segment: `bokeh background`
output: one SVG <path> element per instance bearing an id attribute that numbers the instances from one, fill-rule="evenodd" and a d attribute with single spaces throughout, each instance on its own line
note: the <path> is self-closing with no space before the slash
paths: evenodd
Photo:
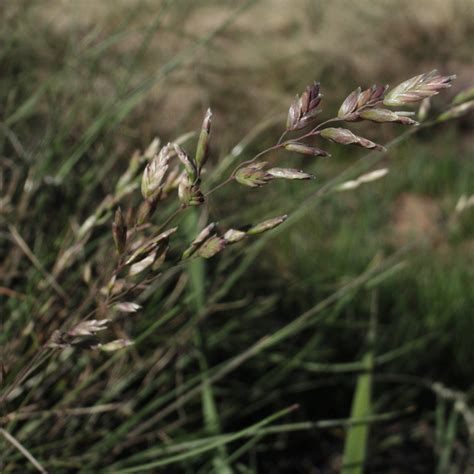
<path id="1" fill-rule="evenodd" d="M 473 472 L 474 401 L 474 207 L 455 210 L 460 197 L 474 194 L 473 113 L 403 136 L 375 166 L 390 169 L 386 178 L 349 191 L 317 194 L 321 188 L 365 155 L 365 150 L 333 146 L 331 159 L 316 159 L 278 152 L 269 159 L 313 173 L 317 179 L 308 183 L 276 182 L 258 191 L 231 184 L 211 195 L 205 209 L 180 220 L 182 245 L 207 220 L 235 226 L 285 213 L 296 214 L 276 231 L 192 268 L 177 268 L 136 300 L 144 307 L 134 315 L 114 316 L 113 334 L 136 341 L 133 347 L 112 354 L 68 349 L 38 365 L 2 405 L 2 425 L 49 472 L 110 472 L 263 473 L 450 473 Z M 474 3 L 470 0 L 197 1 L 121 0 L 110 1 L 6 0 L 0 6 L 1 275 L 2 359 L 5 383 L 11 383 L 49 336 L 90 296 L 113 253 L 108 208 L 84 241 L 77 237 L 85 221 L 115 189 L 135 150 L 144 150 L 156 136 L 166 143 L 198 129 L 208 106 L 213 110 L 212 154 L 208 166 L 209 181 L 219 182 L 238 163 L 275 143 L 281 133 L 290 101 L 316 79 L 321 82 L 325 118 L 333 117 L 345 96 L 359 85 L 392 84 L 435 68 L 443 74 L 458 74 L 454 86 L 432 100 L 430 117 L 446 109 L 457 93 L 474 85 Z M 4 436 L 2 472 L 35 472 L 36 467 Z M 380 143 L 387 143 L 404 133 L 403 125 L 357 125 L 353 128 Z M 295 403 L 299 408 L 264 428 L 254 425 Z M 276 339 L 268 349 L 245 352 L 264 337 Z M 50 288 L 47 274 L 54 276 L 65 296 Z M 377 265 L 384 267 L 375 278 L 359 278 Z M 157 223 L 169 214 L 170 206 L 158 210 Z M 138 196 L 123 199 L 126 207 L 138 202 Z M 156 419 L 152 418 L 174 403 L 175 407 Z M 231 370 L 229 361 L 246 354 Z M 195 136 L 182 145 L 192 150 Z M 97 294 L 90 302 L 101 306 Z"/>

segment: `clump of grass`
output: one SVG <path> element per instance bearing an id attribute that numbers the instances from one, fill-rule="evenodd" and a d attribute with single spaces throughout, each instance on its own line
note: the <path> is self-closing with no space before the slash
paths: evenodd
<path id="1" fill-rule="evenodd" d="M 179 356 L 181 367 L 162 372 L 162 368 L 196 337 L 195 329 L 209 314 L 209 309 L 199 302 L 190 318 L 182 308 L 207 284 L 199 276 L 193 292 L 184 297 L 189 268 L 201 258 L 210 259 L 232 246 L 248 244 L 253 236 L 281 229 L 287 214 L 248 223 L 237 220 L 224 228 L 207 219 L 208 211 L 203 211 L 198 228 L 180 236 L 181 219 L 193 209 L 205 209 L 221 187 L 235 183 L 250 188 L 261 188 L 279 179 L 299 182 L 313 179 L 312 174 L 296 169 L 271 165 L 260 158 L 276 151 L 289 151 L 312 157 L 328 157 L 329 153 L 312 143 L 321 138 L 343 145 L 354 145 L 383 154 L 384 147 L 343 127 L 327 126 L 339 122 L 348 124 L 358 121 L 415 125 L 414 112 L 395 112 L 385 107 L 410 105 L 434 95 L 451 84 L 453 77 L 432 72 L 411 78 L 387 93 L 387 87 L 358 88 L 345 99 L 337 116 L 317 123 L 321 98 L 319 83 L 312 84 L 290 105 L 286 126 L 277 142 L 236 166 L 223 182 L 207 187 L 206 181 L 213 171 L 206 168 L 211 148 L 212 114 L 206 111 L 194 153 L 188 152 L 191 135 L 187 134 L 162 147 L 159 140 L 154 140 L 146 151 L 135 153 L 111 194 L 77 227 L 67 246 L 62 247 L 49 270 L 44 267 L 13 224 L 9 227 L 12 240 L 39 271 L 40 278 L 34 283 L 41 289 L 37 318 L 43 321 L 44 334 L 36 334 L 33 327 L 25 335 L 35 340 L 35 355 L 24 365 L 16 364 L 12 354 L 22 354 L 22 340 L 7 341 L 5 362 L 6 380 L 1 396 L 2 408 L 10 432 L 23 439 L 40 427 L 41 421 L 69 409 L 79 397 L 92 405 L 82 409 L 90 416 L 87 434 L 94 428 L 92 453 L 85 451 L 81 430 L 75 421 L 72 426 L 59 419 L 48 432 L 48 442 L 61 444 L 61 434 L 75 433 L 79 438 L 69 446 L 71 459 L 56 457 L 49 465 L 53 468 L 76 468 L 84 463 L 85 469 L 94 470 L 109 466 L 121 467 L 126 473 L 186 461 L 191 455 L 172 455 L 151 463 L 142 463 L 150 452 L 126 461 L 126 456 L 146 448 L 149 441 L 146 435 L 171 414 L 182 409 L 200 393 L 206 393 L 207 413 L 211 434 L 218 437 L 191 451 L 193 457 L 217 450 L 215 465 L 225 470 L 240 451 L 229 454 L 221 447 L 248 435 L 257 436 L 264 425 L 290 411 L 285 411 L 231 435 L 221 435 L 214 384 L 249 359 L 304 329 L 313 312 L 305 313 L 265 339 L 252 343 L 248 349 L 234 353 L 226 363 L 208 368 L 207 360 L 201 363 L 199 376 L 193 376 L 193 360 L 185 353 Z M 28 420 L 30 402 L 41 403 L 41 393 L 64 376 L 67 367 L 74 368 L 71 381 L 77 386 Z M 126 354 L 139 360 L 139 346 L 152 339 L 167 348 L 142 364 L 137 362 L 137 371 L 117 373 L 115 363 Z M 357 179 L 343 182 L 348 177 L 346 172 L 318 190 L 319 195 L 356 187 L 347 183 L 366 183 L 385 176 L 381 171 L 365 173 L 363 163 L 350 171 L 359 173 Z M 344 297 L 355 288 L 387 270 L 384 263 L 370 269 L 317 307 L 317 312 Z M 79 350 L 107 353 L 107 359 L 94 358 L 91 365 L 83 357 L 75 365 L 74 354 Z M 127 317 L 155 306 L 161 313 L 156 319 L 131 321 Z M 210 296 L 215 305 L 232 286 L 233 272 L 229 272 L 223 285 Z M 80 266 L 83 283 L 68 281 L 67 272 Z M 5 462 L 7 469 L 22 465 L 22 459 L 12 454 Z M 39 444 L 37 457 L 44 463 L 49 447 Z M 302 202 L 287 221 L 292 222 L 308 206 Z M 460 114 L 456 103 L 439 121 Z M 165 432 L 172 433 L 187 421 L 184 414 L 176 426 L 170 425 Z M 110 391 L 105 390 L 100 377 L 107 372 Z M 258 240 L 247 252 L 251 262 Z M 101 232 L 106 224 L 112 226 L 112 235 Z M 106 419 L 106 432 L 99 421 L 100 412 Z M 17 414 L 26 414 L 28 421 L 22 424 Z M 112 239 L 115 243 L 116 257 L 111 252 Z M 155 334 L 156 330 L 165 326 L 165 333 Z M 119 335 L 116 339 L 109 339 L 110 332 Z M 130 407 L 125 400 L 134 394 Z M 71 296 L 62 288 L 66 282 Z M 164 336 L 174 342 L 164 344 Z M 75 295 L 73 289 L 85 286 Z M 31 309 L 25 306 L 19 313 Z"/>
<path id="2" fill-rule="evenodd" d="M 203 205 L 207 197 L 221 187 L 233 181 L 248 187 L 260 187 L 275 179 L 302 180 L 313 179 L 312 175 L 296 169 L 269 167 L 267 162 L 256 161 L 271 150 L 284 149 L 312 156 L 330 156 L 326 151 L 311 146 L 304 141 L 320 137 L 344 145 L 354 145 L 378 151 L 386 151 L 384 147 L 343 128 L 326 126 L 334 122 L 350 122 L 367 120 L 379 123 L 396 122 L 408 125 L 420 125 L 409 117 L 415 112 L 393 112 L 380 106 L 398 106 L 419 102 L 449 86 L 455 76 L 440 76 L 434 71 L 407 80 L 386 94 L 387 87 L 374 86 L 363 91 L 359 88 L 350 94 L 342 104 L 337 116 L 315 125 L 321 99 L 320 85 L 316 83 L 308 87 L 301 96 L 296 98 L 289 109 L 286 128 L 277 143 L 237 166 L 228 178 L 205 193 L 201 189 L 203 168 L 209 156 L 212 114 L 210 110 L 206 112 L 194 157 L 189 155 L 178 143 L 170 143 L 159 149 L 159 141 L 155 139 L 145 153 L 133 157 L 128 168 L 118 182 L 115 195 L 105 201 L 106 208 L 101 207 L 85 221 L 77 233 L 82 247 L 91 235 L 92 229 L 109 215 L 113 206 L 134 189 L 134 178 L 139 169 L 139 162 L 147 161 L 141 180 L 141 192 L 143 201 L 136 211 L 130 209 L 126 212 L 127 220 L 120 208 L 116 209 L 112 232 L 119 259 L 115 268 L 109 276 L 99 276 L 109 283 L 99 291 L 104 295 L 103 309 L 119 302 L 132 288 L 147 287 L 148 280 L 130 281 L 130 277 L 140 276 L 155 279 L 144 270 L 157 271 L 165 263 L 171 237 L 177 231 L 177 227 L 169 227 L 174 219 L 189 208 Z M 286 220 L 286 216 L 280 216 L 252 225 L 245 225 L 220 232 L 216 223 L 208 224 L 190 244 L 179 259 L 172 264 L 171 268 L 194 256 L 211 258 L 229 246 L 256 234 L 268 231 L 280 225 Z M 179 207 L 162 223 L 152 224 L 151 219 L 161 201 L 168 199 L 177 188 Z M 76 244 L 63 252 L 60 265 L 56 265 L 56 275 L 72 264 L 77 253 Z M 105 327 L 99 324 L 94 331 L 70 331 L 61 335 L 54 334 L 54 346 L 58 337 L 73 336 L 93 336 Z M 368 182 L 385 174 L 378 171 L 358 178 L 354 183 Z M 287 134 L 305 129 L 312 129 L 294 138 L 283 140 Z M 340 189 L 351 187 L 346 182 Z M 170 163 L 175 160 L 172 170 Z M 445 120 L 446 112 L 440 120 Z M 92 311 L 91 317 L 98 309 Z"/>

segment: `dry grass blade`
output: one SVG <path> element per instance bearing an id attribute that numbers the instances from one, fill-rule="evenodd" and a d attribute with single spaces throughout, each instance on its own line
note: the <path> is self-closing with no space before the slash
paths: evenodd
<path id="1" fill-rule="evenodd" d="M 67 295 L 65 292 L 53 276 L 53 275 L 48 272 L 39 261 L 21 236 L 14 225 L 9 225 L 9 229 L 14 241 L 20 248 L 29 259 L 38 271 L 43 275 L 45 279 L 52 288 L 57 292 L 60 297 L 67 301 Z"/>
<path id="2" fill-rule="evenodd" d="M 2 434 L 6 440 L 12 444 L 15 448 L 23 454 L 38 471 L 44 474 L 47 474 L 47 472 L 36 459 L 23 445 L 4 429 L 0 427 L 0 434 Z"/>

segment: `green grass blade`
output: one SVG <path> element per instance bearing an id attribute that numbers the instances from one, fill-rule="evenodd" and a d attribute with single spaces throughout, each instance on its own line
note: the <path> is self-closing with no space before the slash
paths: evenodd
<path id="1" fill-rule="evenodd" d="M 362 425 L 358 426 L 353 426 L 349 428 L 344 448 L 343 464 L 342 473 L 347 474 L 362 474 L 364 464 L 366 457 L 369 429 L 368 425 Z M 372 375 L 370 371 L 373 364 L 373 352 L 368 352 L 364 357 L 362 361 L 368 372 L 360 375 L 359 375 L 353 400 L 351 412 L 351 419 L 363 418 L 371 414 Z"/>
<path id="2" fill-rule="evenodd" d="M 256 433 L 261 428 L 269 424 L 286 415 L 297 408 L 297 406 L 291 406 L 272 415 L 249 427 L 230 435 L 221 435 L 215 440 L 205 445 L 180 454 L 168 457 L 164 459 L 118 471 L 113 471 L 117 474 L 123 474 L 137 472 L 146 472 L 152 469 L 163 466 L 176 463 L 199 455 L 205 452 L 227 444 L 229 443 Z"/>
<path id="3" fill-rule="evenodd" d="M 363 418 L 372 414 L 372 397 L 373 371 L 375 363 L 375 350 L 374 348 L 376 337 L 377 301 L 377 293 L 374 289 L 370 294 L 371 298 L 371 312 L 369 332 L 367 338 L 369 349 L 364 356 L 362 361 L 365 371 L 358 376 L 355 392 L 353 399 L 351 411 L 351 419 Z M 369 434 L 369 425 L 362 425 L 360 426 L 353 426 L 348 430 L 344 448 L 342 474 L 362 474 L 366 460 Z"/>
<path id="4" fill-rule="evenodd" d="M 440 474 L 450 472 L 449 467 L 450 462 L 453 450 L 456 435 L 458 418 L 458 414 L 457 410 L 453 407 L 450 414 L 444 430 L 440 446 L 439 445 L 440 450 L 437 469 L 437 473 Z"/>
<path id="5" fill-rule="evenodd" d="M 348 427 L 375 424 L 397 419 L 412 412 L 412 408 L 378 414 L 357 419 L 351 418 L 320 420 L 281 424 L 266 427 L 262 427 L 250 432 L 246 433 L 244 437 L 252 440 L 266 436 L 305 431 L 333 429 L 337 427 Z M 204 446 L 221 438 L 222 435 L 208 437 L 202 437 L 177 443 L 167 446 L 159 446 L 150 448 L 138 453 L 123 461 L 116 463 L 111 466 L 117 469 L 125 468 L 130 464 L 144 458 L 154 458 L 162 456 L 184 452 Z M 246 442 L 228 457 L 231 459 L 236 459 L 236 452 L 241 453 L 245 451 Z M 233 435 L 236 433 L 230 433 L 225 436 Z"/>
<path id="6" fill-rule="evenodd" d="M 200 329 L 196 326 L 194 337 L 195 344 L 198 352 L 199 365 L 202 375 L 203 390 L 201 396 L 202 408 L 206 431 L 211 435 L 215 435 L 220 434 L 221 429 L 221 425 L 212 385 L 209 381 L 208 368 L 202 334 Z M 196 314 L 200 314 L 205 308 L 205 289 L 206 273 L 205 262 L 203 258 L 192 259 L 188 264 L 189 280 L 189 289 L 191 293 L 192 301 L 192 307 Z M 232 470 L 226 460 L 227 456 L 226 450 L 224 444 L 217 449 L 213 462 L 215 472 L 219 474 L 231 474 Z M 198 213 L 195 211 L 187 214 L 185 221 L 185 228 L 188 239 L 191 242 L 199 232 L 198 227 Z"/>

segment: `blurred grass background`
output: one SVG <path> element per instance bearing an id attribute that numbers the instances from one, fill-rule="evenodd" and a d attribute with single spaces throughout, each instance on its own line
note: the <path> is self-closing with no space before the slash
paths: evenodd
<path id="1" fill-rule="evenodd" d="M 306 212 L 274 234 L 194 269 L 186 295 L 187 272 L 173 272 L 142 297 L 143 310 L 135 316 L 117 318 L 116 334 L 136 340 L 133 349 L 111 355 L 68 351 L 42 365 L 3 410 L 2 425 L 51 472 L 98 472 L 139 467 L 135 472 L 304 473 L 360 472 L 360 466 L 344 467 L 342 455 L 367 449 L 365 472 L 473 472 L 468 425 L 456 416 L 455 404 L 473 402 L 474 269 L 474 212 L 453 213 L 459 196 L 473 194 L 474 173 L 472 115 L 424 130 L 391 149 L 381 163 L 391 170 L 385 179 L 352 191 L 311 198 L 315 192 L 365 152 L 334 147 L 332 159 L 315 160 L 290 155 L 270 157 L 314 173 L 318 180 L 302 187 L 279 182 L 257 193 L 228 186 L 209 199 L 209 218 L 225 224 L 243 224 L 296 209 L 306 201 Z M 44 0 L 2 3 L 0 65 L 1 160 L 2 352 L 6 381 L 20 370 L 54 329 L 81 303 L 94 285 L 83 279 L 88 262 L 94 277 L 110 258 L 110 219 L 97 227 L 72 266 L 57 273 L 58 256 L 73 243 L 78 228 L 114 188 L 136 148 L 144 150 L 156 135 L 166 142 L 197 128 L 208 105 L 214 112 L 211 168 L 225 160 L 244 160 L 277 141 L 290 100 L 314 80 L 322 81 L 325 117 L 333 116 L 345 96 L 357 86 L 397 82 L 433 68 L 459 76 L 452 89 L 433 100 L 433 113 L 444 108 L 457 92 L 473 84 L 474 6 L 471 0 L 365 1 L 236 1 L 142 0 L 105 2 Z M 203 373 L 213 374 L 265 336 L 272 337 L 315 306 L 317 314 L 286 336 L 211 384 L 211 401 L 201 400 Z M 362 416 L 402 411 L 401 415 L 370 425 L 370 434 L 336 425 L 320 430 L 314 422 L 350 418 L 351 406 Z M 225 437 L 296 403 L 301 407 L 284 418 L 287 428 L 267 435 L 258 427 L 229 442 Z M 13 224 L 44 270 L 52 272 L 67 295 L 66 302 L 45 292 L 44 275 L 11 239 Z M 383 276 L 342 292 L 331 306 L 317 306 L 386 256 L 398 255 Z M 3 472 L 34 472 L 34 467 L 4 440 Z M 382 144 L 403 132 L 397 124 L 365 132 Z M 260 130 L 238 156 L 234 147 L 259 126 Z M 160 410 L 176 401 L 177 410 L 160 417 Z M 82 415 L 73 414 L 76 407 L 97 407 Z M 137 428 L 154 414 L 159 416 L 141 431 Z M 363 374 L 368 363 L 376 365 L 369 378 Z M 195 386 L 197 396 L 180 401 Z M 16 421 L 8 413 L 27 413 Z M 361 402 L 352 404 L 355 388 Z M 448 396 L 439 387 L 457 390 Z M 396 254 L 416 241 L 416 247 Z"/>

